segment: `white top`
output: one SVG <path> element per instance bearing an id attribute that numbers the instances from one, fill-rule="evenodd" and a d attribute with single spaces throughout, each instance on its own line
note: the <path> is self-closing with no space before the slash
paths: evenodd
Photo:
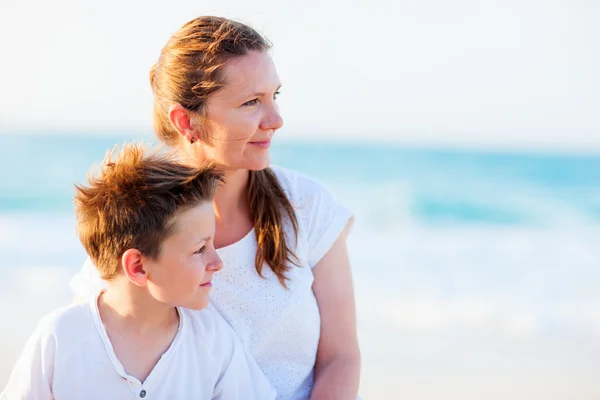
<path id="1" fill-rule="evenodd" d="M 64 308 L 44 317 L 27 343 L 0 398 L 4 400 L 27 400 L 132 399 L 183 399 L 187 398 L 206 399 L 276 399 L 276 393 L 250 355 L 246 352 L 231 328 L 218 313 L 211 310 L 194 311 L 179 308 L 180 322 L 177 333 L 169 348 L 162 356 L 144 383 L 127 374 L 116 356 L 99 315 L 96 294 L 89 302 Z"/>
<path id="2" fill-rule="evenodd" d="M 271 167 L 295 210 L 299 225 L 298 241 L 295 247 L 292 225 L 286 222 L 283 226 L 291 247 L 300 261 L 300 267 L 293 267 L 288 273 L 288 289 L 283 288 L 266 263 L 262 270 L 264 279 L 257 274 L 255 267 L 255 258 L 257 246 L 254 230 L 234 244 L 217 250 L 223 261 L 223 269 L 214 275 L 210 306 L 218 311 L 231 325 L 276 390 L 278 400 L 308 399 L 312 390 L 313 372 L 320 333 L 320 315 L 312 288 L 313 278 L 312 269 L 326 253 L 339 236 L 351 216 L 350 212 L 339 204 L 318 182 L 299 173 L 278 167 Z M 79 274 L 74 277 L 71 286 L 78 296 L 85 298 L 103 284 L 91 263 L 86 263 Z"/>

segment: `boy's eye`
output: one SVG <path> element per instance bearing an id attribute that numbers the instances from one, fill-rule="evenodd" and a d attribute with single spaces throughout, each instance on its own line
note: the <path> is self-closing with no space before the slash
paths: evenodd
<path id="1" fill-rule="evenodd" d="M 276 91 L 273 96 L 273 99 L 277 99 L 277 98 L 280 94 L 281 92 L 280 91 Z"/>
<path id="2" fill-rule="evenodd" d="M 200 254 L 204 253 L 204 252 L 206 248 L 206 246 L 202 246 L 202 247 L 195 252 L 195 253 Z"/>
<path id="3" fill-rule="evenodd" d="M 257 104 L 258 100 L 259 99 L 255 99 L 251 100 L 243 104 L 243 106 L 251 106 Z"/>

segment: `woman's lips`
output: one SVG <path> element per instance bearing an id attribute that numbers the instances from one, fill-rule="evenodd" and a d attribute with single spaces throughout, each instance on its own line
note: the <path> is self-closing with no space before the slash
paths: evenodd
<path id="1" fill-rule="evenodd" d="M 270 140 L 249 142 L 251 144 L 262 148 L 266 148 L 270 147 L 271 143 L 271 140 L 269 139 Z"/>

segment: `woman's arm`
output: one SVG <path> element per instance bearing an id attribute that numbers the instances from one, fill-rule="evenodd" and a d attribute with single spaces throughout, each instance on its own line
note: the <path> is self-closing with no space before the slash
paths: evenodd
<path id="1" fill-rule="evenodd" d="M 356 319 L 354 293 L 350 265 L 346 243 L 346 237 L 352 225 L 352 218 L 336 241 L 326 254 L 313 268 L 314 280 L 313 289 L 318 305 L 321 317 L 321 330 L 315 367 L 315 377 L 311 400 L 334 400 L 338 399 L 349 400 L 355 400 L 357 395 L 360 377 L 360 354 L 356 331 Z"/>

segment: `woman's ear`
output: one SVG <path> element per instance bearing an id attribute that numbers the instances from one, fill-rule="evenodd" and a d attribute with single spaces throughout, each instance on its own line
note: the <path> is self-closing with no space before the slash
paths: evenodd
<path id="1" fill-rule="evenodd" d="M 177 132 L 184 137 L 186 142 L 193 143 L 198 140 L 198 136 L 193 123 L 192 118 L 191 112 L 187 110 L 179 104 L 175 104 L 170 107 L 168 115 L 170 122 Z"/>

